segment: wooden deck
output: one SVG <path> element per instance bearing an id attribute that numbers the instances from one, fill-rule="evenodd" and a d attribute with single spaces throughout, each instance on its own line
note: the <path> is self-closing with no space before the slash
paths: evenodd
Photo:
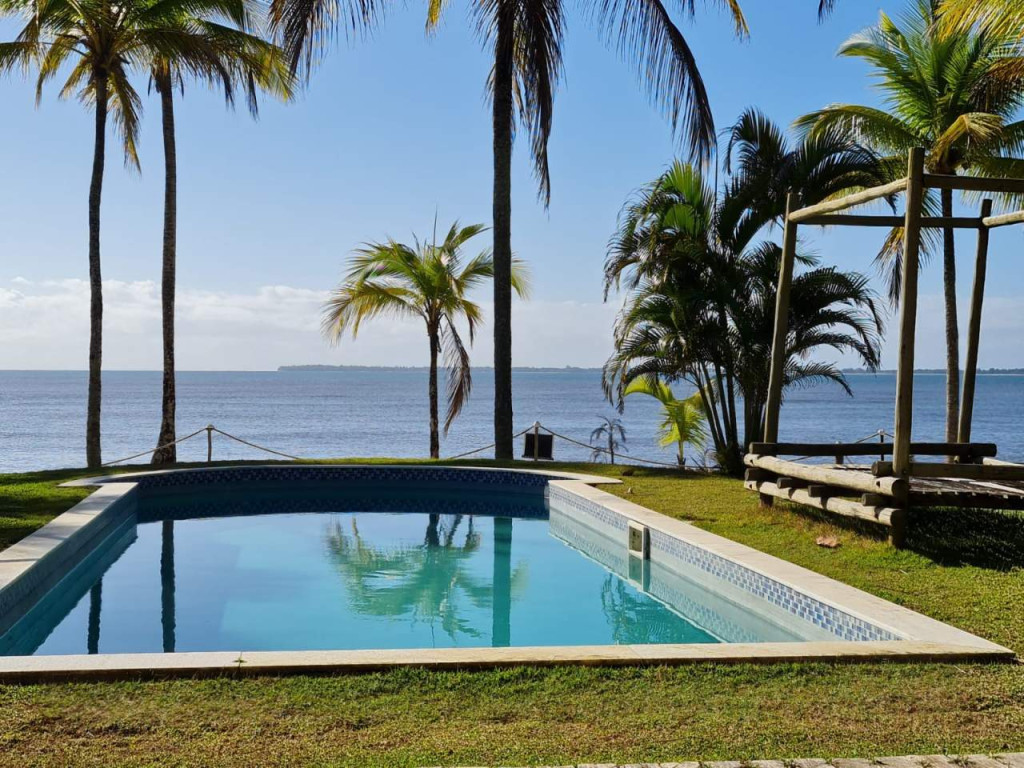
<path id="1" fill-rule="evenodd" d="M 957 507 L 1024 510 L 1024 465 L 995 460 L 996 445 L 980 443 L 912 443 L 912 458 L 919 456 L 934 457 L 931 461 L 910 460 L 906 475 L 895 474 L 892 462 L 885 459 L 894 452 L 892 443 L 809 444 L 752 443 L 746 458 L 745 487 L 759 493 L 762 503 L 769 506 L 776 497 L 833 513 L 889 526 L 894 544 L 903 545 L 907 510 L 934 507 Z M 847 462 L 850 456 L 877 458 L 872 464 Z M 940 457 L 951 456 L 956 461 L 946 464 Z M 779 457 L 800 455 L 795 459 Z"/>

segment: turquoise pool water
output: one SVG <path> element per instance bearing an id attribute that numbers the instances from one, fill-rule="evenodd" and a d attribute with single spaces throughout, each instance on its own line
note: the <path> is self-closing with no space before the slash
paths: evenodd
<path id="1" fill-rule="evenodd" d="M 540 499 L 476 496 L 393 495 L 387 499 L 332 495 L 245 496 L 229 490 L 200 497 L 180 494 L 141 505 L 132 516 L 0 639 L 0 653 L 10 655 L 150 652 L 595 645 L 629 643 L 713 643 L 731 640 L 719 628 L 741 624 L 759 640 L 806 640 L 793 626 L 781 626 L 729 601 L 683 575 L 627 557 L 624 545 L 553 511 Z"/>

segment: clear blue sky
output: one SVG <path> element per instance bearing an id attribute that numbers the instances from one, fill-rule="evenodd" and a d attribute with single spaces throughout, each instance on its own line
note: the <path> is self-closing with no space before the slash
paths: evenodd
<path id="1" fill-rule="evenodd" d="M 382 329 L 345 355 L 327 350 L 316 336 L 315 308 L 320 292 L 335 284 L 348 251 L 364 240 L 428 232 L 436 209 L 441 220 L 490 221 L 491 133 L 483 86 L 490 64 L 471 28 L 466 4 L 454 3 L 438 34 L 425 38 L 421 3 L 396 10 L 372 39 L 332 49 L 296 103 L 264 102 L 258 123 L 242 107 L 228 112 L 219 96 L 195 86 L 178 105 L 179 209 L 179 286 L 185 298 L 182 345 L 183 368 L 266 367 L 292 362 L 385 362 L 420 362 L 421 338 L 407 329 Z M 533 266 L 535 321 L 517 335 L 517 364 L 600 364 L 608 344 L 600 282 L 601 266 L 617 213 L 631 191 L 658 173 L 677 152 L 667 123 L 648 103 L 633 73 L 575 11 L 569 17 L 563 86 L 558 93 L 551 150 L 553 196 L 548 211 L 537 202 L 525 142 L 519 142 L 514 162 L 513 246 Z M 92 117 L 76 101 L 60 102 L 51 86 L 36 110 L 33 85 L 15 76 L 0 82 L 0 316 L 0 368 L 84 367 L 82 293 L 75 281 L 86 277 L 86 200 L 92 143 Z M 834 17 L 818 25 L 815 0 L 746 0 L 751 38 L 738 42 L 724 13 L 699 6 L 696 20 L 682 22 L 703 71 L 720 130 L 753 104 L 781 123 L 832 101 L 877 102 L 864 65 L 833 55 L 844 38 L 875 21 L 880 7 L 896 13 L 900 3 L 842 2 Z M 124 169 L 115 142 L 108 160 L 103 216 L 104 278 L 124 283 L 110 291 L 109 367 L 158 367 L 153 299 L 160 268 L 162 165 L 158 103 L 146 96 L 141 176 Z M 991 272 L 992 330 L 982 354 L 982 365 L 1024 365 L 1024 357 L 999 339 L 1015 339 L 1024 328 L 1018 300 L 1022 283 L 1021 233 L 998 233 Z M 816 239 L 817 249 L 828 262 L 869 271 L 878 233 L 843 232 Z M 966 238 L 961 249 L 961 292 L 969 291 L 972 247 Z M 941 365 L 941 345 L 924 345 L 920 364 Z M 938 270 L 932 266 L 923 277 L 922 292 L 938 295 Z M 255 315 L 272 325 L 246 335 L 245 318 Z M 230 325 L 233 318 L 239 327 L 215 343 L 208 337 Z M 0 31 L 9 40 L 15 25 L 3 22 Z M 268 320 L 274 309 L 297 317 Z"/>

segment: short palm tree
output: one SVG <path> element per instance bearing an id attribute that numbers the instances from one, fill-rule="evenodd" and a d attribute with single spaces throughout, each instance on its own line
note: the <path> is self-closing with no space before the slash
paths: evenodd
<path id="1" fill-rule="evenodd" d="M 541 198 L 546 202 L 551 194 L 547 150 L 552 123 L 555 91 L 561 74 L 566 12 L 562 0 L 478 0 L 472 4 L 477 27 L 494 54 L 488 84 L 492 107 L 493 163 L 494 339 L 495 397 L 494 426 L 496 459 L 513 458 L 513 419 L 511 385 L 512 352 L 511 303 L 512 294 L 511 173 L 513 138 L 518 123 L 529 135 Z M 689 153 L 696 159 L 707 160 L 715 144 L 715 129 L 708 96 L 693 53 L 663 0 L 648 0 L 639 3 L 590 0 L 581 9 L 634 65 L 643 85 L 656 105 L 665 112 L 674 128 L 681 128 Z M 356 30 L 372 25 L 382 14 L 382 0 L 350 0 L 339 5 L 335 0 L 271 0 L 271 18 L 283 35 L 295 66 L 312 55 L 340 24 Z M 731 15 L 738 35 L 745 35 L 748 29 L 737 0 L 717 0 Z M 429 0 L 427 22 L 428 30 L 437 25 L 447 1 Z M 692 0 L 685 0 L 681 5 L 691 16 L 695 11 Z"/>
<path id="2" fill-rule="evenodd" d="M 639 377 L 630 382 L 623 392 L 624 398 L 637 393 L 655 398 L 662 406 L 662 422 L 660 426 L 659 445 L 662 447 L 677 446 L 677 460 L 680 466 L 685 465 L 684 447 L 688 444 L 699 450 L 703 449 L 707 439 L 706 419 L 703 402 L 700 393 L 696 392 L 681 400 L 676 398 L 670 386 L 663 381 L 650 377 Z"/>
<path id="3" fill-rule="evenodd" d="M 613 417 L 601 416 L 602 423 L 590 433 L 590 442 L 592 446 L 591 461 L 600 461 L 603 456 L 607 455 L 611 464 L 615 463 L 616 453 L 627 452 L 626 443 L 626 435 L 624 427 L 620 419 Z"/>
<path id="4" fill-rule="evenodd" d="M 122 143 L 127 165 L 139 167 L 136 147 L 142 102 L 130 79 L 133 72 L 148 72 L 153 61 L 162 58 L 175 61 L 178 67 L 206 73 L 217 71 L 222 64 L 208 35 L 181 23 L 197 4 L 192 0 L 0 0 L 0 16 L 22 17 L 25 23 L 13 42 L 0 43 L 0 73 L 18 67 L 38 66 L 37 92 L 40 97 L 45 83 L 64 72 L 65 78 L 60 94 L 62 98 L 76 97 L 95 111 L 93 162 L 88 201 L 90 308 L 90 327 L 86 446 L 87 465 L 93 469 L 101 464 L 102 342 L 103 305 L 100 236 L 101 209 L 108 118 L 112 118 Z"/>
<path id="5" fill-rule="evenodd" d="M 906 151 L 917 146 L 926 148 L 926 164 L 933 173 L 954 174 L 964 171 L 985 176 L 1024 176 L 1024 161 L 1018 156 L 1024 141 L 1024 121 L 1012 121 L 1024 101 L 1021 48 L 1003 35 L 966 29 L 943 29 L 939 22 L 939 0 L 915 0 L 910 10 L 896 21 L 882 12 L 878 25 L 849 39 L 839 50 L 839 55 L 862 59 L 869 64 L 885 99 L 884 109 L 852 104 L 835 104 L 800 118 L 796 123 L 811 137 L 835 133 L 867 145 L 886 156 L 893 175 L 904 175 Z M 956 441 L 959 404 L 959 336 L 956 299 L 955 241 L 952 228 L 943 231 L 943 267 L 946 349 L 946 440 Z M 942 216 L 953 215 L 952 191 L 944 188 L 939 196 Z M 892 280 L 889 296 L 898 295 L 898 283 Z"/>
<path id="6" fill-rule="evenodd" d="M 730 473 L 742 471 L 742 446 L 759 439 L 763 426 L 772 342 L 776 284 L 782 249 L 774 242 L 751 242 L 751 227 L 732 228 L 721 211 L 730 208 L 731 185 L 719 202 L 697 168 L 678 162 L 648 186 L 626 207 L 606 263 L 606 286 L 623 286 L 629 293 L 615 326 L 615 350 L 605 366 L 605 392 L 621 406 L 626 392 L 634 381 L 690 382 L 697 390 L 719 464 Z M 818 266 L 813 258 L 800 256 L 802 271 L 794 277 L 791 293 L 784 387 L 830 380 L 850 391 L 837 366 L 809 358 L 823 347 L 857 355 L 871 370 L 878 366 L 881 321 L 866 276 Z"/>
<path id="7" fill-rule="evenodd" d="M 157 54 L 151 63 L 150 76 L 161 103 L 165 174 L 162 269 L 162 315 L 163 349 L 162 410 L 161 422 L 152 463 L 157 465 L 176 462 L 175 304 L 177 249 L 177 154 L 175 136 L 174 91 L 183 91 L 188 80 L 197 78 L 220 87 L 228 104 L 233 104 L 236 90 L 243 90 L 251 114 L 255 117 L 258 112 L 258 92 L 263 91 L 283 99 L 291 98 L 293 79 L 281 50 L 261 37 L 246 31 L 256 28 L 258 20 L 253 18 L 248 4 L 230 0 L 200 0 L 189 7 L 178 23 L 187 31 L 204 39 L 213 57 L 210 61 L 183 60 Z M 235 27 L 218 24 L 217 17 L 229 20 Z"/>
<path id="8" fill-rule="evenodd" d="M 417 238 L 412 246 L 391 240 L 381 243 L 371 243 L 356 252 L 343 282 L 332 294 L 324 308 L 323 332 L 335 344 L 348 330 L 355 338 L 362 322 L 384 315 L 400 318 L 417 318 L 425 323 L 429 342 L 430 457 L 439 459 L 438 380 L 438 359 L 441 354 L 449 371 L 447 400 L 448 404 L 444 427 L 446 433 L 469 397 L 472 383 L 469 355 L 456 324 L 462 319 L 467 323 L 470 345 L 482 320 L 480 307 L 468 298 L 470 291 L 494 276 L 494 263 L 489 251 L 483 251 L 468 261 L 463 261 L 462 250 L 471 239 L 486 230 L 482 224 L 460 227 L 456 221 L 441 242 L 424 243 Z M 521 297 L 527 294 L 527 276 L 523 263 L 513 260 L 512 285 Z"/>

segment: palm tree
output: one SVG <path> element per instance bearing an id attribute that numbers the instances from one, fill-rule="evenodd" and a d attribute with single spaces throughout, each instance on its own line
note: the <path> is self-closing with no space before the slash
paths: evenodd
<path id="1" fill-rule="evenodd" d="M 901 175 L 906 151 L 917 146 L 925 147 L 927 169 L 938 174 L 954 174 L 963 171 L 985 176 L 1024 176 L 1024 161 L 1016 156 L 1024 139 L 1024 121 L 1010 121 L 1024 101 L 1024 79 L 1020 75 L 1024 63 L 1019 46 L 1003 35 L 962 29 L 944 29 L 938 24 L 940 0 L 916 0 L 909 11 L 896 21 L 881 12 L 878 25 L 849 39 L 839 50 L 839 55 L 862 59 L 869 64 L 884 96 L 885 109 L 849 104 L 835 104 L 800 118 L 796 123 L 811 137 L 825 132 L 842 134 L 885 155 L 894 176 Z M 942 237 L 946 351 L 946 440 L 956 442 L 959 404 L 959 337 L 956 298 L 955 242 L 953 229 L 944 229 Z M 953 191 L 945 189 L 940 192 L 941 215 L 953 216 Z M 890 296 L 898 294 L 898 282 L 891 280 Z"/>
<path id="2" fill-rule="evenodd" d="M 483 251 L 463 265 L 462 250 L 468 241 L 486 229 L 482 224 L 460 227 L 456 221 L 441 243 L 424 243 L 416 239 L 412 247 L 389 239 L 383 243 L 371 243 L 356 252 L 342 285 L 334 291 L 324 308 L 323 332 L 335 344 L 348 329 L 355 338 L 363 321 L 382 315 L 421 319 L 426 327 L 430 349 L 429 396 L 430 418 L 430 457 L 439 458 L 438 401 L 437 367 L 439 354 L 443 354 L 448 371 L 448 405 L 444 428 L 446 434 L 468 398 L 472 384 L 469 356 L 455 322 L 463 318 L 467 323 L 471 345 L 481 319 L 480 307 L 466 296 L 471 290 L 494 276 L 495 265 L 490 252 Z M 511 277 L 512 285 L 521 297 L 528 291 L 526 269 L 520 261 L 514 259 Z"/>
<path id="3" fill-rule="evenodd" d="M 943 24 L 953 29 L 964 30 L 976 25 L 978 29 L 1002 37 L 1012 38 L 1024 43 L 1024 8 L 1018 0 L 986 0 L 982 2 L 975 0 L 943 0 L 940 9 Z"/>
<path id="4" fill-rule="evenodd" d="M 730 184 L 719 202 L 697 168 L 677 162 L 627 206 L 606 262 L 606 287 L 623 285 L 630 294 L 615 326 L 615 351 L 605 366 L 605 392 L 622 407 L 623 397 L 634 381 L 646 379 L 648 383 L 686 381 L 696 386 L 719 464 L 730 473 L 742 470 L 742 446 L 757 439 L 763 427 L 772 340 L 776 282 L 782 249 L 773 242 L 752 243 L 756 230 L 748 225 L 733 226 L 723 212 L 736 208 L 730 198 L 737 188 Z M 871 370 L 878 366 L 881 321 L 866 277 L 817 266 L 815 258 L 798 256 L 804 270 L 793 279 L 784 386 L 831 381 L 850 391 L 837 366 L 808 359 L 815 351 L 824 347 L 856 354 Z M 739 400 L 742 404 L 743 441 L 739 437 Z"/>
<path id="5" fill-rule="evenodd" d="M 188 15 L 178 20 L 183 28 L 203 38 L 214 58 L 210 62 L 174 59 L 158 54 L 151 63 L 150 76 L 161 102 L 165 169 L 165 185 L 162 268 L 162 314 L 163 350 L 162 417 L 152 464 L 176 463 L 175 317 L 177 206 L 177 160 L 175 136 L 174 90 L 183 90 L 189 77 L 198 77 L 220 86 L 229 105 L 233 104 L 235 88 L 243 88 L 251 114 L 256 117 L 258 113 L 257 93 L 261 89 L 284 99 L 291 97 L 292 78 L 280 49 L 256 35 L 243 31 L 255 27 L 248 5 L 230 0 L 203 0 L 188 7 Z M 238 29 L 212 22 L 211 18 L 222 17 L 231 21 Z"/>
<path id="6" fill-rule="evenodd" d="M 624 397 L 635 394 L 643 394 L 657 399 L 662 408 L 662 422 L 660 428 L 659 443 L 660 447 L 677 446 L 677 460 L 680 466 L 685 465 L 684 446 L 689 444 L 701 450 L 707 441 L 706 418 L 700 393 L 696 392 L 682 400 L 676 398 L 670 386 L 663 381 L 645 377 L 635 379 L 627 385 L 623 392 Z"/>
<path id="7" fill-rule="evenodd" d="M 615 453 L 627 452 L 626 445 L 626 435 L 624 427 L 620 419 L 601 415 L 602 423 L 593 430 L 590 436 L 590 441 L 593 446 L 591 457 L 591 461 L 599 461 L 603 454 L 608 454 L 611 465 L 615 463 Z"/>
<path id="8" fill-rule="evenodd" d="M 102 342 L 103 303 L 100 240 L 101 208 L 108 118 L 112 118 L 123 145 L 127 165 L 139 168 L 136 146 L 142 102 L 129 77 L 133 71 L 146 71 L 158 56 L 177 62 L 179 66 L 203 72 L 216 71 L 220 63 L 208 37 L 180 22 L 197 3 L 185 0 L 0 0 L 0 16 L 19 16 L 26 22 L 13 42 L 0 43 L 0 72 L 38 63 L 37 94 L 40 99 L 44 85 L 62 71 L 67 75 L 60 93 L 62 98 L 76 97 L 94 109 L 94 148 L 88 207 L 89 242 L 90 328 L 86 447 L 87 465 L 93 469 L 101 464 Z"/>
<path id="9" fill-rule="evenodd" d="M 473 7 L 478 30 L 493 51 L 493 64 L 487 84 L 492 103 L 494 280 L 495 456 L 499 459 L 513 458 L 513 420 L 511 386 L 512 349 L 511 308 L 512 281 L 511 210 L 511 170 L 513 138 L 517 124 L 521 124 L 529 135 L 540 196 L 546 205 L 551 194 L 547 150 L 552 123 L 554 97 L 561 73 L 564 38 L 564 6 L 561 0 L 478 0 Z M 668 117 L 674 129 L 680 128 L 692 158 L 707 161 L 715 143 L 715 130 L 709 101 L 694 55 L 662 0 L 637 3 L 594 0 L 584 4 L 583 14 L 594 19 L 602 31 L 635 66 L 640 80 L 652 99 Z M 294 66 L 305 60 L 307 67 L 324 39 L 341 24 L 354 31 L 374 25 L 382 13 L 380 0 L 354 0 L 340 6 L 333 0 L 271 0 L 271 18 L 283 36 Z M 717 0 L 732 15 L 737 33 L 744 36 L 748 30 L 737 0 Z M 427 30 L 435 28 L 446 4 L 445 0 L 429 0 Z M 693 15 L 694 3 L 685 1 L 682 6 Z"/>

